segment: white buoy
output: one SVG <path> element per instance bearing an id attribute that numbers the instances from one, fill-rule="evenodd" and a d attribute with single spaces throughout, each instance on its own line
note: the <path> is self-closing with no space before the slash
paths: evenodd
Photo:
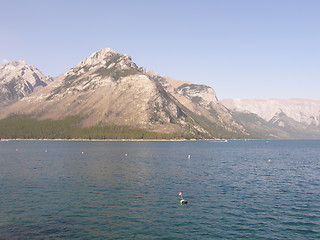
<path id="1" fill-rule="evenodd" d="M 191 155 L 188 155 L 188 159 L 191 159 Z"/>
<path id="2" fill-rule="evenodd" d="M 180 202 L 181 206 L 182 204 L 186 204 L 189 202 L 187 200 L 183 199 L 183 198 L 182 194 L 183 196 L 182 192 L 178 192 L 180 193 L 178 194 L 181 198 Z"/>
<path id="3" fill-rule="evenodd" d="M 181 206 L 183 204 L 187 204 L 189 202 L 187 200 L 181 199 L 180 202 Z"/>

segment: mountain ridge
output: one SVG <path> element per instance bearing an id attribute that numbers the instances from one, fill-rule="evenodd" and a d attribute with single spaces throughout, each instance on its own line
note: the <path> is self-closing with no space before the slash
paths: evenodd
<path id="1" fill-rule="evenodd" d="M 175 136 L 197 138 L 297 138 L 320 138 L 319 120 L 317 115 L 314 115 L 314 121 L 309 124 L 299 122 L 285 110 L 294 109 L 282 106 L 284 114 L 266 116 L 251 109 L 246 110 L 235 106 L 236 100 L 218 100 L 216 93 L 211 87 L 173 79 L 161 76 L 155 72 L 146 70 L 134 63 L 129 55 L 115 52 L 108 47 L 95 52 L 63 74 L 54 79 L 48 77 L 43 79 L 50 79 L 41 86 L 37 86 L 38 89 L 22 96 L 18 99 L 0 107 L 0 119 L 6 120 L 15 115 L 31 118 L 32 125 L 36 125 L 35 121 L 45 121 L 49 120 L 62 122 L 66 120 L 67 124 L 71 124 L 68 119 L 77 119 L 75 123 L 78 131 L 85 131 L 104 132 L 111 130 L 116 126 L 119 131 L 131 131 L 135 129 L 142 129 L 137 132 L 145 131 L 150 137 L 150 132 Z M 267 106 L 264 101 L 257 101 L 253 106 L 259 105 L 260 110 Z M 95 136 L 103 137 L 111 135 L 102 135 L 100 133 Z M 50 136 L 61 136 L 58 134 L 50 134 Z M 23 124 L 23 120 L 18 120 L 19 124 Z M 84 136 L 93 136 L 91 133 Z M 17 74 L 13 70 L 12 75 Z M 263 102 L 262 106 L 257 104 Z"/>
<path id="2" fill-rule="evenodd" d="M 218 103 L 214 90 L 208 86 L 189 84 L 185 83 L 177 88 L 173 87 L 179 85 L 155 73 L 146 72 L 144 68 L 139 68 L 128 55 L 116 53 L 110 49 L 103 49 L 94 53 L 61 76 L 40 91 L 31 94 L 1 111 L 0 117 L 5 118 L 13 114 L 19 114 L 28 115 L 40 120 L 50 119 L 61 120 L 69 116 L 82 116 L 81 127 L 105 126 L 114 124 L 144 129 L 151 131 L 168 133 L 179 132 L 201 137 L 221 137 L 225 135 L 240 134 L 246 134 L 244 128 L 238 128 L 238 124 L 234 122 L 228 110 Z M 212 112 L 223 115 L 230 116 L 228 118 L 212 116 Z M 184 104 L 179 101 L 183 98 Z"/>
<path id="3" fill-rule="evenodd" d="M 274 116 L 280 112 L 284 113 L 289 117 L 298 122 L 303 124 L 320 126 L 320 100 L 306 99 L 293 98 L 289 99 L 278 99 L 275 98 L 271 99 L 224 99 L 220 101 L 230 109 L 238 111 L 248 111 L 254 113 L 258 115 L 267 121 L 270 121 Z"/>
<path id="4" fill-rule="evenodd" d="M 264 124 L 267 128 L 271 126 L 277 132 L 276 137 L 287 138 L 320 138 L 320 100 L 294 98 L 290 99 L 276 99 L 224 99 L 220 101 L 235 113 L 235 115 L 240 116 L 245 113 L 252 113 L 264 120 L 268 124 Z M 247 122 L 241 122 L 246 126 Z"/>

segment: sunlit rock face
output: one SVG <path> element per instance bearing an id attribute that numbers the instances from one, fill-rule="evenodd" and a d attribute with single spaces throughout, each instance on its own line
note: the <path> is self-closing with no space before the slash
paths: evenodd
<path id="1" fill-rule="evenodd" d="M 43 74 L 34 66 L 27 65 L 24 61 L 15 61 L 13 62 L 9 62 L 3 65 L 0 65 L 0 106 L 6 106 L 16 102 L 21 99 L 27 96 L 33 92 L 49 84 L 52 80 L 52 78 Z"/>

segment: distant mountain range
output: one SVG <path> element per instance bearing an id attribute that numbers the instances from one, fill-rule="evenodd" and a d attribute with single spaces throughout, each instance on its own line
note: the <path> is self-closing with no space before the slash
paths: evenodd
<path id="1" fill-rule="evenodd" d="M 220 102 L 234 112 L 250 112 L 255 114 L 274 126 L 285 132 L 288 138 L 319 138 L 320 126 L 320 100 L 302 99 L 225 99 Z"/>
<path id="2" fill-rule="evenodd" d="M 130 138 L 134 135 L 124 135 L 125 131 L 132 132 L 139 130 L 138 138 L 152 137 L 157 138 L 241 138 L 320 138 L 319 117 L 319 102 L 306 101 L 304 106 L 299 100 L 291 101 L 290 113 L 285 110 L 290 109 L 285 101 L 277 107 L 280 102 L 262 101 L 253 100 L 250 104 L 246 103 L 242 104 L 237 100 L 227 100 L 219 101 L 214 90 L 208 86 L 189 83 L 161 76 L 154 72 L 148 72 L 143 68 L 138 67 L 128 55 L 116 53 L 110 49 L 103 49 L 94 53 L 64 74 L 54 79 L 44 75 L 37 69 L 22 62 L 12 62 L 0 66 L 0 133 L 0 137 L 32 138 L 54 138 L 58 136 L 73 138 L 87 137 L 98 138 L 108 138 L 108 131 L 115 128 L 122 131 L 120 135 Z M 77 131 L 68 132 L 63 135 L 51 133 L 55 131 L 63 131 L 58 126 L 53 130 L 51 125 L 71 118 L 77 119 L 69 128 L 77 128 Z M 251 105 L 255 106 L 260 101 L 262 105 L 258 109 L 267 109 L 267 105 L 271 104 L 277 109 L 276 113 L 257 111 L 253 108 L 245 109 Z M 24 121 L 16 122 L 11 119 L 15 116 L 23 116 Z M 49 124 L 40 131 L 39 125 L 43 126 L 45 120 Z M 27 128 L 35 128 L 27 132 L 17 132 Z M 301 122 L 296 117 L 299 111 Z M 22 128 L 25 123 L 31 124 Z"/>

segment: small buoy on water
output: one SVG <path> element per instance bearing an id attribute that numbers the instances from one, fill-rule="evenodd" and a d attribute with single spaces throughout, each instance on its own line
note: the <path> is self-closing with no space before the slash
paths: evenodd
<path id="1" fill-rule="evenodd" d="M 189 202 L 187 200 L 183 199 L 182 192 L 178 192 L 180 193 L 178 194 L 181 198 L 180 202 L 181 206 L 182 204 L 186 204 Z"/>
<path id="2" fill-rule="evenodd" d="M 268 161 L 269 163 L 273 161 L 271 160 L 270 158 Z"/>
<path id="3" fill-rule="evenodd" d="M 191 155 L 188 155 L 188 159 L 191 159 Z"/>
<path id="4" fill-rule="evenodd" d="M 83 150 L 81 153 L 82 154 L 84 154 Z"/>
<path id="5" fill-rule="evenodd" d="M 180 202 L 181 206 L 183 204 L 187 204 L 189 202 L 187 200 L 181 199 Z"/>
<path id="6" fill-rule="evenodd" d="M 128 155 L 126 152 L 125 156 L 127 157 Z"/>

